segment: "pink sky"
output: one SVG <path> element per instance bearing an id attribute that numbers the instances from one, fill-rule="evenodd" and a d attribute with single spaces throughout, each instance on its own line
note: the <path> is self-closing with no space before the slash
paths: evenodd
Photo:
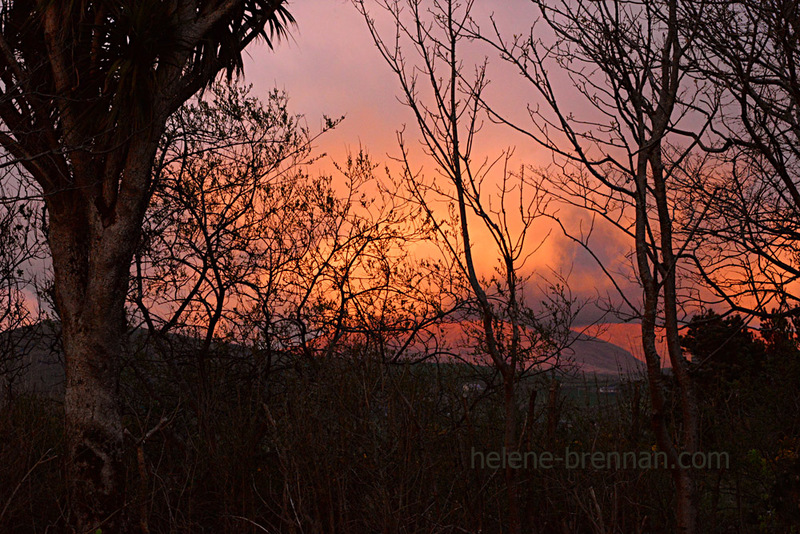
<path id="1" fill-rule="evenodd" d="M 280 43 L 272 54 L 261 43 L 248 49 L 250 57 L 245 66 L 246 82 L 253 83 L 257 92 L 265 92 L 275 87 L 287 90 L 294 111 L 305 114 L 311 128 L 317 126 L 323 114 L 335 117 L 346 115 L 344 123 L 319 143 L 321 148 L 338 158 L 347 148 L 357 151 L 360 143 L 377 158 L 385 159 L 386 154 L 397 155 L 396 131 L 406 124 L 410 133 L 415 127 L 413 115 L 398 101 L 399 85 L 373 43 L 364 20 L 349 0 L 304 0 L 291 3 L 289 9 L 297 21 L 289 40 Z M 475 17 L 485 22 L 492 12 L 503 28 L 520 32 L 527 30 L 535 14 L 528 0 L 507 0 L 502 2 L 477 2 L 474 11 Z M 490 74 L 493 80 L 488 92 L 501 107 L 523 111 L 530 90 L 499 61 L 490 62 Z M 487 148 L 488 153 L 513 145 L 517 145 L 517 155 L 530 161 L 532 155 L 543 157 L 542 151 L 520 136 L 500 127 L 491 130 L 492 146 Z M 479 61 L 490 51 L 482 50 L 465 59 Z M 380 21 L 380 10 L 374 7 L 374 12 Z"/>
<path id="2" fill-rule="evenodd" d="M 305 115 L 311 128 L 318 127 L 323 114 L 334 117 L 347 115 L 345 122 L 321 141 L 321 148 L 338 155 L 347 147 L 358 150 L 359 141 L 377 154 L 393 149 L 395 129 L 410 117 L 395 97 L 396 87 L 393 79 L 372 43 L 363 20 L 348 0 L 307 0 L 290 4 L 290 10 L 297 21 L 297 26 L 291 30 L 291 38 L 280 43 L 274 53 L 270 53 L 262 43 L 248 49 L 250 58 L 245 68 L 247 82 L 254 84 L 257 92 L 265 92 L 275 87 L 286 90 L 294 110 Z"/>

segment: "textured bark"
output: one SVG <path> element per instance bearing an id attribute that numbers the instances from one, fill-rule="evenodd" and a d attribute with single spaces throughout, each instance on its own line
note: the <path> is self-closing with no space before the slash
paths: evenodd
<path id="1" fill-rule="evenodd" d="M 70 495 L 71 522 L 78 532 L 94 531 L 98 528 L 111 532 L 125 532 L 128 528 L 126 505 L 123 429 L 119 411 L 118 384 L 123 339 L 126 329 L 124 306 L 128 281 L 128 269 L 139 230 L 139 224 L 135 217 L 118 218 L 114 225 L 104 226 L 100 214 L 93 206 L 83 211 L 76 205 L 73 212 L 50 205 L 51 227 L 49 238 L 55 277 L 55 300 L 62 324 L 62 336 L 66 367 L 65 421 L 69 463 L 67 467 Z"/>
<path id="2" fill-rule="evenodd" d="M 130 530 L 124 461 L 126 451 L 119 405 L 118 388 L 123 339 L 126 333 L 125 304 L 130 266 L 149 197 L 147 185 L 159 138 L 166 118 L 162 115 L 150 121 L 150 127 L 129 140 L 124 166 L 125 177 L 111 176 L 122 181 L 112 203 L 101 192 L 94 199 L 86 189 L 70 188 L 45 197 L 51 224 L 48 239 L 53 260 L 55 303 L 62 325 L 62 338 L 66 368 L 65 421 L 70 512 L 70 524 L 76 532 L 93 532 L 99 528 L 107 532 L 126 532 Z M 72 155 L 71 162 L 76 171 L 84 171 L 75 178 L 77 183 L 100 184 L 110 178 L 95 165 L 95 156 L 80 150 Z"/>
<path id="3" fill-rule="evenodd" d="M 67 445 L 70 461 L 68 468 L 71 507 L 79 532 L 99 527 L 117 529 L 124 521 L 123 437 L 117 395 L 120 343 L 126 325 L 118 310 L 123 309 L 119 302 L 120 277 L 118 273 L 90 273 L 83 258 L 90 249 L 85 225 L 56 225 L 50 235 L 50 244 L 54 259 L 56 301 L 62 320 L 62 332 L 66 366 L 66 385 L 65 408 Z M 98 287 L 100 279 L 88 284 L 92 276 L 104 274 L 102 281 L 109 284 L 108 288 Z"/>

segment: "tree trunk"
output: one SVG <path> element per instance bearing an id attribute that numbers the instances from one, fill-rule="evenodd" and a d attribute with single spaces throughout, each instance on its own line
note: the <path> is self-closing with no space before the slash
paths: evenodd
<path id="1" fill-rule="evenodd" d="M 673 250 L 672 225 L 667 196 L 666 180 L 660 150 L 651 153 L 650 162 L 654 186 L 654 195 L 658 212 L 662 254 L 664 267 L 663 286 L 664 300 L 663 309 L 668 351 L 669 357 L 678 389 L 683 429 L 683 451 L 690 453 L 697 453 L 699 446 L 699 420 L 697 400 L 686 360 L 683 355 L 680 344 L 677 303 L 676 259 Z M 677 508 L 676 512 L 678 529 L 681 534 L 693 534 L 697 532 L 698 508 L 698 499 L 694 474 L 690 469 L 682 468 L 676 464 L 673 474 L 676 491 Z"/>
<path id="2" fill-rule="evenodd" d="M 68 213 L 50 205 L 51 221 L 49 239 L 54 264 L 56 305 L 62 324 L 62 336 L 66 367 L 65 418 L 66 424 L 67 468 L 71 517 L 70 524 L 79 532 L 127 532 L 127 527 L 123 432 L 118 395 L 118 386 L 122 346 L 126 325 L 124 304 L 127 291 L 128 271 L 137 229 L 119 222 L 104 228 L 97 213 Z"/>
<path id="3" fill-rule="evenodd" d="M 673 479 L 676 486 L 676 500 L 677 532 L 680 534 L 693 534 L 698 532 L 698 519 L 697 490 L 695 481 L 689 469 L 677 469 L 673 471 Z"/>
<path id="4" fill-rule="evenodd" d="M 508 455 L 517 451 L 516 429 L 515 375 L 512 367 L 503 373 L 504 385 L 504 409 L 505 413 L 504 430 L 504 454 Z M 519 493 L 516 478 L 516 469 L 510 465 L 506 455 L 505 478 L 508 496 L 508 533 L 513 534 L 519 534 L 521 530 L 521 521 L 519 503 Z"/>

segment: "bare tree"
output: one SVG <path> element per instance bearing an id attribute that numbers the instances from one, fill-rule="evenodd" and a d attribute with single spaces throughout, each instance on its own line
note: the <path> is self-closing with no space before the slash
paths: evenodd
<path id="1" fill-rule="evenodd" d="M 697 45 L 692 48 L 691 55 L 697 75 L 712 80 L 723 92 L 724 106 L 715 123 L 716 168 L 689 184 L 687 194 L 709 206 L 709 214 L 700 230 L 694 255 L 701 274 L 717 296 L 732 308 L 767 318 L 774 307 L 783 313 L 797 314 L 800 293 L 796 287 L 800 271 L 797 227 L 800 217 L 800 86 L 797 73 L 800 68 L 800 48 L 797 43 L 800 9 L 796 2 L 777 0 L 758 2 L 746 0 L 727 3 L 708 2 L 681 4 L 681 17 L 700 21 L 695 29 Z"/>
<path id="2" fill-rule="evenodd" d="M 303 124 L 303 117 L 289 114 L 286 96 L 274 91 L 265 104 L 238 88 L 214 87 L 212 100 L 207 98 L 182 109 L 170 122 L 156 172 L 161 175 L 146 219 L 142 246 L 136 254 L 131 298 L 138 321 L 157 334 L 178 331 L 202 338 L 201 356 L 217 339 L 257 345 L 270 354 L 297 348 L 308 357 L 337 350 L 337 343 L 348 337 L 369 338 L 383 348 L 383 360 L 396 360 L 416 345 L 424 329 L 451 308 L 441 287 L 431 288 L 436 270 L 411 259 L 407 249 L 430 232 L 401 199 L 369 190 L 377 185 L 376 166 L 363 151 L 335 168 L 338 176 L 309 176 L 310 164 L 317 160 L 312 145 L 316 138 Z M 339 122 L 327 119 L 321 134 Z M 396 338 L 394 348 L 387 347 L 387 336 Z"/>
<path id="3" fill-rule="evenodd" d="M 14 200 L 0 204 L 0 383 L 5 391 L 0 394 L 0 401 L 7 402 L 13 398 L 14 384 L 25 372 L 25 364 L 23 356 L 33 341 L 22 329 L 34 325 L 41 316 L 41 311 L 35 301 L 37 287 L 37 277 L 32 268 L 45 257 L 44 245 L 38 238 L 42 237 L 40 204 L 32 201 Z M 0 186 L 4 191 L 0 198 L 24 198 L 34 195 L 29 184 L 25 184 L 18 176 L 7 176 L 7 184 Z M 45 273 L 39 273 L 40 279 Z"/>
<path id="4" fill-rule="evenodd" d="M 8 0 L 0 7 L 0 119 L 4 127 L 0 137 L 7 163 L 17 163 L 39 184 L 48 213 L 48 242 L 53 259 L 56 307 L 61 320 L 67 371 L 65 409 L 71 513 L 69 523 L 81 533 L 94 529 L 127 532 L 122 426 L 116 393 L 130 265 L 152 189 L 152 164 L 168 117 L 195 93 L 210 84 L 222 69 L 230 74 L 242 68 L 242 50 L 256 38 L 280 35 L 291 20 L 281 0 L 234 0 L 226 2 L 126 1 L 32 2 Z"/>
<path id="5" fill-rule="evenodd" d="M 467 80 L 460 50 L 470 35 L 473 0 L 462 3 L 451 0 L 425 2 L 420 0 L 376 2 L 393 22 L 394 31 L 386 37 L 381 33 L 365 1 L 357 0 L 355 4 L 364 17 L 378 49 L 400 82 L 401 100 L 414 113 L 425 153 L 435 163 L 438 179 L 427 181 L 413 168 L 403 132 L 398 135 L 406 189 L 436 229 L 446 255 L 452 258 L 455 276 L 464 276 L 480 326 L 480 342 L 490 363 L 502 375 L 504 408 L 504 447 L 508 454 L 517 450 L 517 410 L 515 387 L 518 378 L 527 371 L 539 368 L 566 343 L 572 316 L 572 301 L 565 292 L 553 299 L 554 308 L 537 313 L 525 304 L 525 287 L 530 276 L 523 275 L 526 261 L 541 242 L 531 243 L 535 220 L 543 213 L 544 201 L 540 191 L 526 187 L 526 179 L 509 169 L 510 151 L 476 164 L 473 151 L 481 125 L 481 96 L 487 84 L 485 64 L 479 64 Z M 509 465 L 505 470 L 508 501 L 508 529 L 517 534 L 522 529 L 518 491 L 514 469 Z M 475 258 L 478 247 L 482 258 L 496 258 L 496 276 L 488 278 L 482 274 Z M 475 242 L 475 231 L 487 234 L 479 248 Z"/>
<path id="6" fill-rule="evenodd" d="M 154 197 L 146 216 L 142 241 L 135 257 L 131 299 L 136 307 L 136 321 L 155 333 L 181 332 L 202 338 L 201 353 L 207 353 L 214 338 L 247 339 L 247 334 L 239 334 L 243 313 L 257 301 L 268 274 L 278 272 L 308 245 L 297 233 L 301 225 L 321 216 L 317 210 L 330 190 L 322 180 L 313 181 L 304 174 L 306 166 L 315 160 L 311 147 L 315 137 L 287 109 L 287 96 L 273 91 L 265 103 L 248 94 L 248 89 L 218 84 L 208 94 L 185 106 L 170 119 L 157 160 Z M 329 121 L 322 131 L 335 126 L 335 121 Z"/>
<path id="7" fill-rule="evenodd" d="M 593 228 L 576 234 L 564 221 L 557 221 L 576 242 L 590 251 L 595 218 L 618 230 L 631 241 L 636 278 L 642 289 L 642 301 L 625 294 L 617 268 L 601 265 L 618 290 L 627 314 L 640 319 L 652 407 L 652 424 L 659 448 L 667 453 L 676 490 L 676 521 L 679 532 L 698 532 L 698 498 L 696 482 L 689 468 L 680 467 L 679 453 L 698 451 L 700 443 L 696 395 L 679 339 L 681 273 L 685 263 L 681 258 L 705 213 L 694 204 L 677 201 L 676 183 L 685 183 L 704 170 L 704 157 L 697 147 L 708 139 L 708 130 L 719 104 L 716 92 L 689 75 L 687 51 L 695 45 L 692 20 L 680 17 L 678 0 L 634 2 L 619 0 L 593 2 L 580 0 L 576 2 L 535 2 L 542 18 L 528 36 L 505 39 L 497 25 L 481 37 L 512 63 L 535 90 L 537 104 L 527 107 L 533 127 L 493 114 L 495 118 L 530 136 L 537 143 L 554 151 L 560 171 L 542 176 L 552 194 L 569 204 L 589 211 Z M 663 328 L 667 343 L 667 354 L 678 388 L 681 428 L 676 437 L 668 426 L 667 384 L 656 342 L 657 328 Z M 571 93 L 558 88 L 553 72 L 566 73 L 573 85 Z M 583 116 L 565 100 L 580 96 L 588 106 Z"/>

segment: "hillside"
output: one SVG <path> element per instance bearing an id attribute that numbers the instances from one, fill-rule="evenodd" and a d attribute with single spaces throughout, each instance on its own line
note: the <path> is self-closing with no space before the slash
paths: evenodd
<path id="1" fill-rule="evenodd" d="M 625 375 L 636 374 L 644 372 L 644 367 L 643 363 L 622 346 L 591 335 L 576 333 L 576 337 L 568 350 L 571 354 L 574 365 L 583 373 L 593 373 L 601 375 Z"/>
<path id="2" fill-rule="evenodd" d="M 24 392 L 45 393 L 58 398 L 64 394 L 64 361 L 57 341 L 58 323 L 44 322 L 35 325 L 0 334 L 0 402 L 5 399 L 10 388 L 16 395 Z M 570 345 L 562 354 L 562 363 L 579 372 L 602 375 L 618 375 L 635 374 L 643 369 L 641 362 L 622 346 L 609 341 L 609 339 L 621 339 L 620 343 L 624 342 L 622 329 L 606 331 L 603 338 L 575 332 Z M 443 325 L 437 332 L 451 347 L 455 347 L 454 354 L 439 360 L 443 362 L 462 361 L 479 365 L 483 359 L 475 355 L 475 350 L 465 343 L 464 324 Z M 184 353 L 191 352 L 191 348 L 200 342 L 185 337 L 171 335 L 169 339 L 172 346 L 180 345 Z M 135 335 L 131 338 L 136 342 L 141 341 L 143 337 Z"/>
<path id="3" fill-rule="evenodd" d="M 600 329 L 594 328 L 585 332 L 574 330 L 568 347 L 561 354 L 561 365 L 567 364 L 579 372 L 606 375 L 621 375 L 634 374 L 645 371 L 642 361 L 636 358 L 627 347 L 635 348 L 637 339 L 625 339 L 625 330 Z M 438 358 L 442 362 L 460 361 L 475 365 L 490 365 L 488 356 L 480 353 L 474 348 L 481 336 L 481 326 L 473 321 L 462 321 L 437 325 L 436 334 L 451 354 Z M 603 338 L 609 331 L 620 334 L 615 338 Z M 611 339 L 619 339 L 621 343 L 616 343 Z"/>
<path id="4" fill-rule="evenodd" d="M 640 361 L 644 363 L 644 357 L 641 345 L 641 325 L 637 323 L 604 323 L 592 327 L 588 333 L 597 338 L 614 345 L 620 347 Z M 672 367 L 666 357 L 667 352 L 666 341 L 662 333 L 657 331 L 656 343 L 657 349 L 662 356 L 662 367 Z"/>

